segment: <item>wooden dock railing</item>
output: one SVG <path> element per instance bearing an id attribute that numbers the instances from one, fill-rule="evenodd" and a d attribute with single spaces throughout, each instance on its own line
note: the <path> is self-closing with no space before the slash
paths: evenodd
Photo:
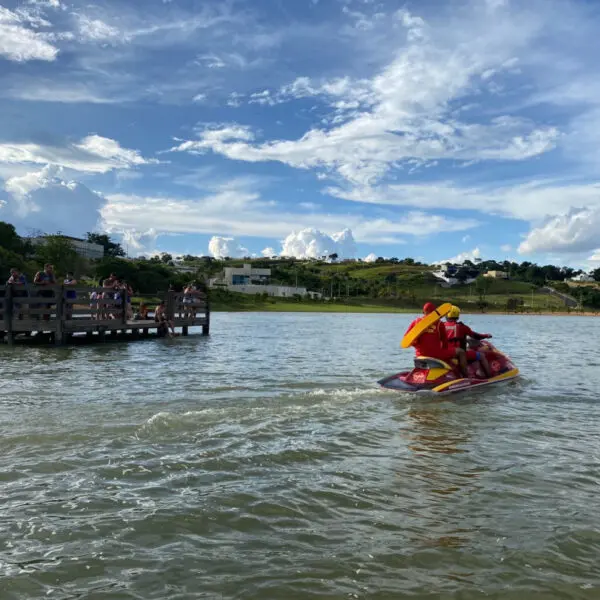
<path id="1" fill-rule="evenodd" d="M 150 329 L 159 329 L 159 324 L 154 318 L 155 307 L 162 299 L 165 303 L 165 312 L 167 319 L 175 328 L 180 327 L 183 335 L 188 335 L 188 327 L 201 326 L 203 335 L 208 335 L 210 327 L 210 309 L 208 299 L 202 295 L 186 296 L 181 292 L 164 292 L 153 295 L 136 295 L 133 299 L 121 291 L 98 287 L 66 286 L 5 285 L 0 287 L 0 336 L 12 345 L 16 336 L 36 332 L 51 333 L 56 344 L 64 344 L 75 334 L 104 337 L 108 331 L 113 334 L 130 332 L 136 338 L 141 332 L 146 336 Z M 150 309 L 145 319 L 136 316 L 142 303 Z"/>

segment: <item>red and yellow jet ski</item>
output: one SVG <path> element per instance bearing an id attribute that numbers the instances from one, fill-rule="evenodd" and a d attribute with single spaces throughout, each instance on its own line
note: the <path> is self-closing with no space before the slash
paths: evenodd
<path id="1" fill-rule="evenodd" d="M 383 388 L 407 392 L 441 393 L 446 394 L 498 383 L 513 379 L 519 375 L 519 371 L 508 356 L 500 351 L 489 341 L 480 341 L 468 337 L 467 342 L 469 348 L 485 353 L 492 373 L 491 377 L 487 378 L 479 360 L 468 364 L 468 377 L 464 377 L 460 369 L 458 361 L 454 359 L 448 362 L 435 358 L 419 356 L 414 359 L 414 369 L 407 371 L 401 372 L 377 381 Z M 422 318 L 418 324 L 405 335 L 401 343 L 402 348 L 409 348 L 426 329 L 450 313 L 453 306 L 449 303 L 445 303 Z"/>
<path id="2" fill-rule="evenodd" d="M 507 381 L 518 377 L 519 371 L 508 356 L 497 349 L 488 341 L 479 341 L 468 338 L 468 344 L 470 348 L 485 352 L 492 372 L 492 377 L 487 379 L 479 361 L 471 362 L 468 367 L 469 377 L 465 378 L 461 373 L 457 360 L 453 360 L 448 363 L 439 359 L 426 357 L 415 357 L 414 362 L 414 368 L 379 380 L 378 384 L 384 388 L 405 392 L 441 393 L 448 394 Z"/>

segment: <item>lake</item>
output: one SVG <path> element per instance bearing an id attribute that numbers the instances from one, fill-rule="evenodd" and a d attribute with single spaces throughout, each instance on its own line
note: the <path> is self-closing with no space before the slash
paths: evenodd
<path id="1" fill-rule="evenodd" d="M 412 352 L 398 346 L 412 315 L 215 313 L 209 336 L 61 348 L 0 347 L 0 596 L 2 600 L 59 599 L 63 600 L 328 599 L 596 599 L 600 597 L 599 437 L 600 318 L 468 316 L 464 320 L 477 331 L 494 333 L 494 344 L 511 355 L 523 375 L 517 382 L 460 396 L 419 400 L 378 388 L 376 380 L 412 364 Z"/>

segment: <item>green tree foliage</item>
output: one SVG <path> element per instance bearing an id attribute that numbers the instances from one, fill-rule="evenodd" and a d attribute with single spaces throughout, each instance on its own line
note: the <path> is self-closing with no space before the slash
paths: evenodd
<path id="1" fill-rule="evenodd" d="M 105 257 L 121 257 L 125 256 L 125 253 L 121 245 L 121 244 L 113 242 L 107 234 L 88 232 L 86 235 L 86 240 L 90 243 L 98 244 L 104 246 L 104 253 Z"/>
<path id="2" fill-rule="evenodd" d="M 16 232 L 15 228 L 12 224 L 0 221 L 0 247 L 5 249 L 10 252 L 24 256 L 32 254 L 32 246 L 28 241 L 21 238 Z"/>
<path id="3" fill-rule="evenodd" d="M 44 243 L 36 246 L 35 251 L 35 255 L 37 262 L 41 265 L 47 263 L 51 263 L 54 267 L 57 274 L 62 276 L 71 270 L 78 275 L 85 271 L 87 266 L 87 261 L 78 255 L 70 241 L 65 237 L 61 235 L 50 235 L 45 238 Z"/>

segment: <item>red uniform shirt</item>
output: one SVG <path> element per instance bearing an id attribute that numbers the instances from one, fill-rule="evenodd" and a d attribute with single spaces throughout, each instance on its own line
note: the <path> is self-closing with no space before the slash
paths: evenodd
<path id="1" fill-rule="evenodd" d="M 474 338 L 478 336 L 473 330 L 462 322 L 454 321 L 448 321 L 443 324 L 447 335 L 449 346 L 455 348 L 464 348 L 467 336 L 474 337 Z"/>
<path id="2" fill-rule="evenodd" d="M 425 356 L 435 358 L 446 359 L 448 356 L 448 344 L 446 330 L 440 321 L 431 326 L 421 334 L 413 344 L 417 356 Z M 411 323 L 406 332 L 407 333 L 418 323 L 424 318 L 420 316 Z"/>

